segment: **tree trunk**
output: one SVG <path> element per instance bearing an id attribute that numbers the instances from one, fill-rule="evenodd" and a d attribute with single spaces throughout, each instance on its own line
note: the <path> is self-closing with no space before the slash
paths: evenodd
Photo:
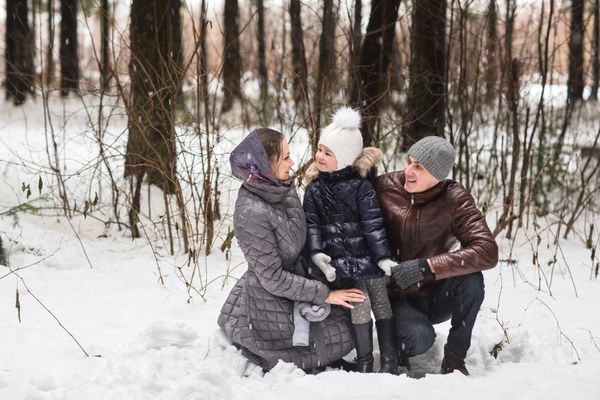
<path id="1" fill-rule="evenodd" d="M 329 78 L 334 65 L 335 45 L 334 41 L 335 37 L 335 20 L 333 8 L 333 0 L 323 0 L 322 32 L 319 44 L 319 55 L 318 64 L 317 83 L 315 95 L 315 100 L 313 106 L 313 117 L 315 121 L 315 132 L 313 132 L 311 143 L 312 154 L 316 154 L 319 137 L 320 121 L 325 95 L 329 87 Z"/>
<path id="2" fill-rule="evenodd" d="M 109 83 L 111 78 L 109 53 L 110 39 L 109 37 L 110 33 L 110 26 L 109 22 L 110 18 L 110 11 L 109 0 L 102 0 L 101 3 L 100 13 L 101 21 L 101 86 L 103 91 L 107 91 L 109 87 Z"/>
<path id="3" fill-rule="evenodd" d="M 411 60 L 409 76 L 410 80 L 408 99 L 408 108 L 406 128 L 403 132 L 403 150 L 407 150 L 415 142 L 426 136 L 434 135 L 443 136 L 445 121 L 446 88 L 445 81 L 446 58 L 445 54 L 446 0 L 421 0 L 414 3 L 411 38 Z"/>
<path id="4" fill-rule="evenodd" d="M 207 7 L 206 0 L 202 0 L 201 7 L 199 33 L 198 39 L 200 43 L 198 47 L 198 55 L 197 74 L 199 78 L 199 84 L 197 88 L 197 93 L 198 101 L 202 101 L 205 108 L 205 116 L 206 130 L 207 134 L 209 130 L 209 105 L 208 82 L 208 58 L 206 44 L 207 24 L 211 23 L 207 19 Z M 200 117 L 200 108 L 201 104 L 197 102 L 197 113 Z"/>
<path id="5" fill-rule="evenodd" d="M 202 187 L 203 191 L 202 200 L 202 210 L 203 222 L 202 241 L 206 244 L 205 253 L 209 254 L 213 243 L 214 233 L 214 220 L 218 218 L 218 192 L 213 182 L 218 183 L 218 171 L 216 177 L 213 177 L 213 140 L 212 142 L 213 135 L 210 129 L 210 113 L 208 83 L 208 63 L 206 46 L 207 26 L 207 7 L 206 0 L 202 0 L 201 6 L 199 39 L 200 43 L 198 47 L 198 60 L 197 71 L 199 83 L 197 90 L 198 104 L 197 103 L 198 126 L 203 125 L 200 121 L 200 106 L 204 105 L 204 139 L 200 132 L 200 154 L 204 161 L 201 164 L 201 170 L 203 178 Z M 213 192 L 214 194 L 214 204 L 213 201 Z M 202 102 L 200 105 L 200 98 Z"/>
<path id="6" fill-rule="evenodd" d="M 54 57 L 54 38 L 55 34 L 54 17 L 54 0 L 47 0 L 48 20 L 48 40 L 47 55 L 46 78 L 46 83 L 49 88 L 54 81 L 55 68 Z"/>
<path id="7" fill-rule="evenodd" d="M 128 124 L 129 132 L 125 161 L 125 175 L 138 180 L 131 185 L 139 189 L 139 182 L 147 173 L 149 182 L 161 188 L 167 193 L 173 193 L 176 179 L 175 137 L 172 99 L 176 89 L 172 73 L 176 63 L 173 48 L 172 0 L 133 0 L 131 7 L 130 35 L 131 55 L 129 70 L 131 82 L 131 95 L 128 112 L 129 118 Z M 134 204 L 133 208 L 139 210 L 139 204 Z M 132 222 L 135 224 L 135 214 Z"/>
<path id="8" fill-rule="evenodd" d="M 177 106 L 183 105 L 182 88 L 182 82 L 184 70 L 184 61 L 182 43 L 181 0 L 170 0 L 171 3 L 170 14 L 172 18 L 171 23 L 172 28 L 170 33 L 172 54 L 170 58 L 172 59 L 172 68 L 169 70 L 171 78 L 171 83 L 173 90 L 174 101 Z"/>
<path id="9" fill-rule="evenodd" d="M 498 76 L 498 63 L 497 50 L 498 36 L 497 27 L 498 21 L 496 0 L 490 0 L 487 13 L 486 57 L 486 64 L 485 77 L 486 89 L 485 102 L 489 105 L 493 104 L 496 98 L 496 88 Z"/>
<path id="10" fill-rule="evenodd" d="M 348 90 L 349 96 L 348 100 L 350 105 L 354 107 L 360 108 L 360 104 L 361 98 L 360 93 L 361 85 L 360 72 L 359 68 L 360 65 L 362 34 L 361 30 L 362 22 L 362 0 L 355 0 L 354 5 L 354 18 L 351 33 L 351 39 L 349 43 L 350 46 Z"/>
<path id="11" fill-rule="evenodd" d="M 513 224 L 518 215 L 515 215 L 514 210 L 518 165 L 520 160 L 521 140 L 519 136 L 520 130 L 518 113 L 520 80 L 520 62 L 513 54 L 513 37 L 516 18 L 515 14 L 517 6 L 515 0 L 507 0 L 506 4 L 505 31 L 504 44 L 505 50 L 503 70 L 503 81 L 507 103 L 506 118 L 506 130 L 511 136 L 506 142 L 506 148 L 503 153 L 511 155 L 510 167 L 507 160 L 503 159 L 501 173 L 504 192 L 503 201 L 503 211 L 499 218 L 493 233 L 494 237 L 507 227 L 507 237 L 511 238 Z M 508 147 L 512 148 L 511 152 Z"/>
<path id="12" fill-rule="evenodd" d="M 571 21 L 569 47 L 569 67 L 568 90 L 568 98 L 573 101 L 582 99 L 584 85 L 583 62 L 584 30 L 584 23 L 583 19 L 584 9 L 584 0 L 571 0 Z"/>
<path id="13" fill-rule="evenodd" d="M 303 30 L 301 18 L 301 5 L 300 0 L 290 0 L 289 10 L 291 21 L 291 35 L 292 53 L 293 75 L 293 94 L 294 100 L 297 106 L 308 102 L 308 77 L 303 35 Z"/>
<path id="14" fill-rule="evenodd" d="M 0 235 L 0 265 L 7 266 L 8 266 L 8 258 L 5 250 L 3 246 L 2 238 Z"/>
<path id="15" fill-rule="evenodd" d="M 38 50 L 36 44 L 36 39 L 39 37 L 36 31 L 38 24 L 37 18 L 40 18 L 41 13 L 40 6 L 40 0 L 30 0 L 31 8 L 31 21 L 30 32 L 31 40 L 32 76 L 32 84 L 30 88 L 32 94 L 34 93 L 33 89 L 36 78 L 36 71 L 35 64 L 36 54 Z"/>
<path id="16" fill-rule="evenodd" d="M 592 64 L 592 77 L 593 81 L 590 99 L 595 101 L 598 97 L 598 90 L 600 83 L 600 0 L 594 0 L 593 23 L 593 36 L 592 43 L 593 47 Z"/>
<path id="17" fill-rule="evenodd" d="M 79 67 L 77 49 L 78 49 L 77 28 L 77 7 L 79 0 L 61 0 L 60 45 L 61 81 L 61 95 L 64 97 L 68 96 L 69 92 L 78 92 L 79 88 Z"/>
<path id="18" fill-rule="evenodd" d="M 530 174 L 533 178 L 529 181 L 532 183 L 527 203 L 528 210 L 530 206 L 538 207 L 541 213 L 545 213 L 547 207 L 544 200 L 546 197 L 543 172 L 547 165 L 547 137 L 548 127 L 546 113 L 545 98 L 546 86 L 548 82 L 550 59 L 550 44 L 551 32 L 553 25 L 553 18 L 555 10 L 554 0 L 550 0 L 548 5 L 549 11 L 546 25 L 544 30 L 545 10 L 545 5 L 542 4 L 539 21 L 540 23 L 538 30 L 538 63 L 539 73 L 541 77 L 541 92 L 539 98 L 532 130 L 531 128 L 532 135 L 535 134 L 537 141 L 537 147 L 532 158 L 535 157 L 535 163 Z M 537 130 L 539 125 L 539 133 Z"/>
<path id="19" fill-rule="evenodd" d="M 28 11 L 27 0 L 12 0 L 6 2 L 7 17 L 6 20 L 6 48 L 5 52 L 6 68 L 6 99 L 12 99 L 15 105 L 19 105 L 24 103 L 28 92 L 32 92 L 33 80 L 33 66 L 32 49 L 33 45 L 31 33 L 28 21 Z"/>
<path id="20" fill-rule="evenodd" d="M 265 36 L 264 23 L 265 25 L 264 16 L 264 4 L 263 0 L 256 0 L 257 6 L 257 13 L 258 17 L 257 26 L 258 54 L 258 69 L 260 84 L 260 96 L 262 107 L 262 111 L 264 114 L 268 95 L 268 74 L 266 62 L 266 53 Z"/>
<path id="21" fill-rule="evenodd" d="M 368 24 L 361 52 L 359 69 L 362 86 L 360 94 L 364 125 L 362 129 L 364 146 L 372 146 L 376 140 L 376 134 L 375 129 L 381 107 L 389 90 L 387 72 L 393 49 L 394 36 L 400 0 L 373 0 L 371 4 L 371 10 Z"/>
<path id="22" fill-rule="evenodd" d="M 237 0 L 225 0 L 224 15 L 224 46 L 222 62 L 223 66 L 223 98 L 222 111 L 227 112 L 232 108 L 234 99 L 241 99 L 241 89 L 240 85 L 241 73 L 241 61 L 239 39 L 240 34 L 238 23 L 239 16 Z"/>

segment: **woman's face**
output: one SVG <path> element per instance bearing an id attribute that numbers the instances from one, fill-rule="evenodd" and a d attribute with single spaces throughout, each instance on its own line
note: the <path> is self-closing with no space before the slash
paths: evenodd
<path id="1" fill-rule="evenodd" d="M 282 139 L 280 146 L 281 152 L 279 159 L 271 162 L 272 168 L 276 178 L 282 181 L 289 179 L 290 175 L 290 170 L 294 163 L 293 159 L 291 157 L 288 142 Z"/>

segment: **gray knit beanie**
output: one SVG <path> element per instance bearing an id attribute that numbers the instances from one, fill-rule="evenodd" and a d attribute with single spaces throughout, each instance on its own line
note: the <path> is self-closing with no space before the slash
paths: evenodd
<path id="1" fill-rule="evenodd" d="M 452 145 L 444 138 L 436 136 L 428 136 L 415 143 L 408 151 L 408 156 L 412 157 L 422 165 L 437 179 L 441 181 L 445 179 L 450 173 L 454 164 L 455 155 L 455 151 Z"/>

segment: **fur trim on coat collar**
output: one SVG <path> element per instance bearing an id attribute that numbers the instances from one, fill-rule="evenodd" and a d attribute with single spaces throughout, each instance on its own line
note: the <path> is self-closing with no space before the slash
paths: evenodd
<path id="1" fill-rule="evenodd" d="M 361 177 L 366 178 L 370 170 L 381 162 L 383 158 L 383 154 L 380 149 L 373 147 L 365 147 L 353 163 L 353 166 Z M 313 161 L 307 170 L 302 183 L 307 186 L 317 177 L 319 173 L 316 161 Z"/>

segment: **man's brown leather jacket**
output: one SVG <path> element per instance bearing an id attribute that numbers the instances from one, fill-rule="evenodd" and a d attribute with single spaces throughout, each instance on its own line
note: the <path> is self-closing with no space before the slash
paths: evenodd
<path id="1" fill-rule="evenodd" d="M 422 297 L 430 294 L 434 286 L 444 279 L 468 274 L 492 268 L 498 263 L 498 248 L 483 215 L 478 209 L 472 196 L 460 183 L 449 179 L 442 181 L 426 191 L 418 193 L 408 193 L 404 188 L 405 177 L 403 170 L 383 175 L 376 178 L 376 187 L 391 250 L 396 261 L 403 261 L 419 258 L 428 258 L 435 275 L 435 281 L 410 287 L 403 291 L 393 283 L 390 289 L 390 297 Z"/>

